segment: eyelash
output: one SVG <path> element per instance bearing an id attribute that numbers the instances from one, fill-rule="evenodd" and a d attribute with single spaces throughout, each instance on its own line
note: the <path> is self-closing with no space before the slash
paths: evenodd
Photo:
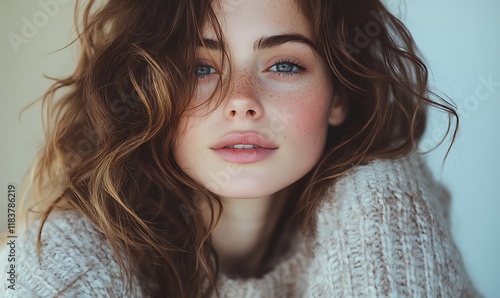
<path id="1" fill-rule="evenodd" d="M 201 63 L 197 65 L 196 68 L 197 69 L 201 67 L 205 67 L 214 69 L 216 71 L 213 73 L 205 74 L 201 75 L 197 75 L 197 74 L 195 75 L 199 78 L 197 79 L 202 79 L 211 74 L 217 73 L 217 70 L 212 66 L 206 63 Z"/>
<path id="2" fill-rule="evenodd" d="M 273 71 L 276 75 L 281 76 L 286 76 L 297 75 L 306 70 L 307 69 L 298 62 L 298 61 L 285 58 L 286 59 L 281 59 L 275 62 L 271 67 L 273 67 L 279 64 L 290 64 L 293 66 L 298 68 L 298 71 L 286 72 Z"/>
<path id="3" fill-rule="evenodd" d="M 286 59 L 280 59 L 275 62 L 270 68 L 277 66 L 279 64 L 289 64 L 293 66 L 298 68 L 298 71 L 285 72 L 275 71 L 269 71 L 272 72 L 278 76 L 286 76 L 297 75 L 306 70 L 307 69 L 298 62 L 298 61 L 285 58 Z M 198 75 L 198 79 L 202 79 L 211 74 L 213 74 L 217 73 L 217 70 L 212 66 L 206 63 L 201 63 L 196 66 L 196 68 L 203 67 L 211 68 L 215 70 L 215 72 L 213 73 Z"/>

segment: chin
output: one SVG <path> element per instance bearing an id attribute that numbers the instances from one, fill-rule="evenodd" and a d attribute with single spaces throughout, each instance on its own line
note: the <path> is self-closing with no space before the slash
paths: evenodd
<path id="1" fill-rule="evenodd" d="M 253 190 L 240 190 L 242 189 L 237 190 L 235 189 L 234 191 L 230 190 L 226 191 L 220 191 L 216 194 L 219 196 L 227 198 L 236 199 L 250 199 L 261 198 L 269 196 L 275 193 L 276 192 L 261 192 Z"/>
<path id="2" fill-rule="evenodd" d="M 280 191 L 292 183 L 273 183 L 273 185 L 269 185 L 269 182 L 276 182 L 271 180 L 265 181 L 252 181 L 246 180 L 244 181 L 232 181 L 224 187 L 211 185 L 213 187 L 208 187 L 209 190 L 220 196 L 228 198 L 243 199 L 261 198 L 272 195 Z"/>

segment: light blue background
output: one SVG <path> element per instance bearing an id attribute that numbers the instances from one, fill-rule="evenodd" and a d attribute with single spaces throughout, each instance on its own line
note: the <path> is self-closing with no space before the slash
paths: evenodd
<path id="1" fill-rule="evenodd" d="M 500 297 L 500 203 L 500 127 L 499 123 L 500 101 L 500 0 L 480 0 L 476 1 L 452 0 L 431 1 L 427 0 L 408 0 L 402 12 L 403 19 L 411 31 L 423 54 L 432 73 L 431 81 L 436 91 L 445 92 L 460 108 L 460 134 L 442 171 L 440 162 L 445 153 L 445 145 L 429 155 L 429 163 L 435 173 L 450 189 L 452 196 L 452 230 L 463 256 L 469 272 L 478 289 L 487 297 Z M 437 115 L 429 124 L 426 136 L 426 142 L 432 140 L 432 134 L 444 129 L 445 124 Z M 481 86 L 480 78 L 488 79 L 490 76 L 497 85 L 491 91 Z M 481 88 L 480 94 L 491 93 L 483 100 L 477 98 L 476 88 Z"/>

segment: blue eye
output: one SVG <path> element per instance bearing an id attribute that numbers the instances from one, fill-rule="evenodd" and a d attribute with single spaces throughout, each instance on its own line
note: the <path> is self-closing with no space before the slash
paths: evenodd
<path id="1" fill-rule="evenodd" d="M 275 64 L 271 67 L 269 69 L 270 71 L 275 72 L 279 75 L 291 75 L 296 74 L 306 69 L 304 69 L 304 68 L 291 61 L 280 61 Z"/>
<path id="2" fill-rule="evenodd" d="M 196 75 L 200 77 L 204 77 L 204 76 L 216 73 L 216 70 L 212 67 L 208 65 L 198 65 L 196 68 Z"/>

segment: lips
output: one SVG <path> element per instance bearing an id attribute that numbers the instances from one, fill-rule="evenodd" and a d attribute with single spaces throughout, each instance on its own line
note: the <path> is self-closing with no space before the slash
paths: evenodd
<path id="1" fill-rule="evenodd" d="M 233 132 L 225 136 L 210 148 L 216 152 L 214 153 L 222 159 L 228 162 L 240 164 L 256 163 L 265 159 L 272 155 L 278 147 L 277 145 L 258 134 L 250 132 L 246 133 Z"/>
<path id="2" fill-rule="evenodd" d="M 262 148 L 256 145 L 239 144 L 236 145 L 226 146 L 223 148 L 236 149 L 249 149 Z"/>
<path id="3" fill-rule="evenodd" d="M 253 149 L 257 148 L 270 149 L 276 149 L 279 147 L 259 134 L 251 132 L 244 133 L 234 132 L 225 136 L 221 139 L 213 146 L 210 148 L 216 150 L 225 148 L 246 149 Z"/>

